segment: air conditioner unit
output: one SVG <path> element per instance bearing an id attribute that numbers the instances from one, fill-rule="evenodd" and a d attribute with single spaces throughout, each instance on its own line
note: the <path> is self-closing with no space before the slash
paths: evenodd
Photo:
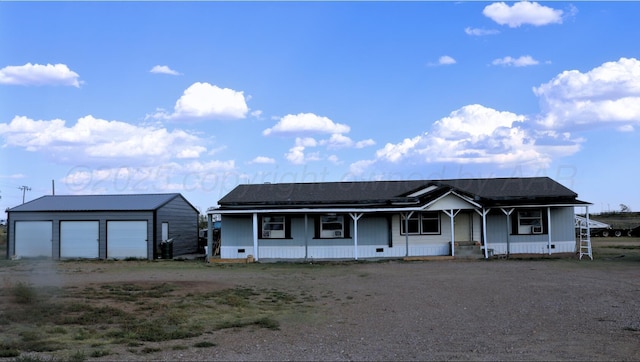
<path id="1" fill-rule="evenodd" d="M 338 230 L 336 231 L 334 231 L 334 236 L 337 237 L 342 237 L 342 231 Z"/>
<path id="2" fill-rule="evenodd" d="M 269 230 L 267 230 L 262 232 L 262 237 L 265 238 L 270 238 L 271 236 L 271 231 Z"/>
<path id="3" fill-rule="evenodd" d="M 543 231 L 542 226 L 538 225 L 533 225 L 531 231 L 532 229 L 532 234 L 542 234 Z"/>

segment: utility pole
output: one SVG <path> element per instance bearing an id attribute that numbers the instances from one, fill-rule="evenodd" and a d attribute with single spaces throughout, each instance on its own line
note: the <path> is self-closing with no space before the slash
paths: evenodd
<path id="1" fill-rule="evenodd" d="M 22 202 L 24 205 L 25 199 L 25 195 L 26 191 L 31 191 L 31 188 L 27 186 L 20 186 L 19 189 L 23 191 L 23 198 Z"/>

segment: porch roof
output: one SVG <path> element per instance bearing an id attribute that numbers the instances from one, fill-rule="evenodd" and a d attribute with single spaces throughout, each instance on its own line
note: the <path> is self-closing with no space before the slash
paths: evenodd
<path id="1" fill-rule="evenodd" d="M 335 209 L 348 211 L 355 210 L 375 210 L 386 211 L 417 209 L 453 191 L 459 196 L 469 200 L 479 207 L 498 207 L 504 205 L 564 205 L 571 206 L 585 203 L 577 200 L 577 194 L 559 183 L 547 177 L 534 177 L 530 178 L 492 178 L 433 180 L 380 181 L 303 183 L 257 184 L 239 185 L 219 201 L 219 208 L 209 210 L 210 213 L 237 210 L 268 210 L 272 209 L 302 211 Z"/>

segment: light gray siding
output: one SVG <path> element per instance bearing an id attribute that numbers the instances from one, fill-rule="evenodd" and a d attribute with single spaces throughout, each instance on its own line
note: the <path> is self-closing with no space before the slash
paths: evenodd
<path id="1" fill-rule="evenodd" d="M 182 197 L 176 197 L 169 202 L 158 209 L 156 213 L 155 236 L 155 243 L 156 251 L 158 251 L 162 240 L 162 223 L 167 221 L 169 228 L 169 233 L 168 238 L 173 240 L 173 255 L 176 256 L 193 253 L 196 253 L 198 248 L 198 212 L 191 207 Z"/>
<path id="2" fill-rule="evenodd" d="M 551 243 L 551 252 L 574 252 L 575 236 L 574 225 L 575 219 L 574 212 L 574 208 L 572 207 L 552 207 L 550 210 L 550 224 L 546 226 L 547 220 L 547 208 L 542 208 L 542 216 L 544 220 L 545 229 L 543 234 L 518 235 L 512 233 L 512 225 L 508 224 L 507 217 L 501 210 L 492 210 L 487 217 L 487 240 L 489 249 L 494 249 L 495 253 L 500 254 L 509 253 L 547 253 Z M 551 233 L 549 236 L 549 229 Z"/>

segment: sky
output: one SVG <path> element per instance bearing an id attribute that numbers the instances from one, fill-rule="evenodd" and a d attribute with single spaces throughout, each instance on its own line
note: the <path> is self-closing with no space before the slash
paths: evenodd
<path id="1" fill-rule="evenodd" d="M 636 158 L 640 153 L 640 26 L 637 21 L 640 2 L 386 2 L 0 2 L 0 208 L 4 210 L 48 194 L 180 193 L 203 213 L 238 184 L 270 183 L 548 176 L 578 193 L 578 199 L 591 202 L 590 212 L 620 211 L 620 203 L 640 212 L 639 171 Z"/>

